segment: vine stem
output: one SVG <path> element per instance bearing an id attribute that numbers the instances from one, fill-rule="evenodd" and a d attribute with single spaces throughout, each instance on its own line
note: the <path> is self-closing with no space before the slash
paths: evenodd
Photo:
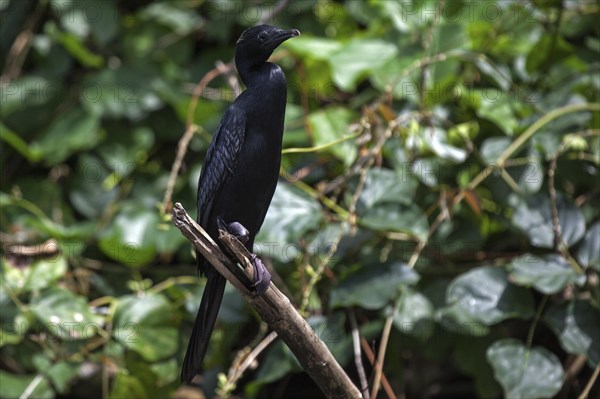
<path id="1" fill-rule="evenodd" d="M 544 115 L 523 132 L 507 149 L 503 151 L 496 161 L 489 164 L 468 184 L 466 188 L 458 193 L 451 204 L 452 209 L 461 202 L 465 197 L 465 193 L 473 190 L 498 168 L 503 169 L 506 161 L 520 149 L 522 145 L 526 142 L 543 127 L 552 121 L 568 114 L 585 111 L 600 112 L 600 103 L 586 103 L 580 104 L 568 105 L 554 110 Z M 431 225 L 428 231 L 428 238 L 432 235 L 446 218 L 446 213 L 441 212 Z M 412 255 L 409 264 L 410 267 L 414 266 L 426 244 L 426 241 L 420 241 Z"/>
<path id="2" fill-rule="evenodd" d="M 579 399 L 584 399 L 588 398 L 589 393 L 600 373 L 600 365 L 598 365 L 594 370 L 594 371 L 584 389 L 578 398 Z"/>
<path id="3" fill-rule="evenodd" d="M 541 317 L 542 312 L 548 300 L 548 296 L 544 296 L 537 308 L 533 321 L 529 329 L 526 343 L 527 351 L 525 358 L 525 364 L 527 364 L 528 359 L 533 340 L 534 333 L 537 325 Z"/>
<path id="4" fill-rule="evenodd" d="M 385 360 L 385 355 L 390 334 L 393 320 L 393 315 L 396 311 L 396 306 L 393 306 L 390 317 L 389 315 L 386 320 L 382 334 L 381 341 L 379 348 L 379 352 L 377 356 L 377 362 L 375 365 L 375 376 L 371 393 L 371 398 L 375 399 L 377 396 L 380 387 L 382 374 L 383 365 Z"/>

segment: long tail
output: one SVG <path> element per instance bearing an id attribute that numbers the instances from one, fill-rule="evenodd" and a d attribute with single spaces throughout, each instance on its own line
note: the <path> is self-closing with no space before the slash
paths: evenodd
<path id="1" fill-rule="evenodd" d="M 207 273 L 207 282 L 202 297 L 191 336 L 188 345 L 181 372 L 181 382 L 189 383 L 200 371 L 203 359 L 206 353 L 210 339 L 221 303 L 225 287 L 226 281 L 218 272 L 214 271 L 214 273 Z"/>

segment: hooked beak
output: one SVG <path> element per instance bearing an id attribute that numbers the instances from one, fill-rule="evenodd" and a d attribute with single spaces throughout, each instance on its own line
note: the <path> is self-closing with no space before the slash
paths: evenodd
<path id="1" fill-rule="evenodd" d="M 272 37 L 268 42 L 264 43 L 265 45 L 277 47 L 278 45 L 291 38 L 296 37 L 301 35 L 300 31 L 297 29 L 292 29 L 287 31 L 283 30 L 282 30 Z"/>

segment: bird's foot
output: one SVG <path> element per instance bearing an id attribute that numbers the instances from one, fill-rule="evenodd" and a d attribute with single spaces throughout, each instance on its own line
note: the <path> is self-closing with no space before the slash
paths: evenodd
<path id="1" fill-rule="evenodd" d="M 270 285 L 271 279 L 271 274 L 260 259 L 256 254 L 251 254 L 251 260 L 253 267 L 253 283 L 250 285 L 254 288 L 256 295 L 260 295 L 264 293 Z M 234 222 L 226 223 L 221 217 L 217 218 L 217 222 L 219 229 L 224 230 L 236 237 L 240 242 L 245 243 L 248 241 L 250 234 L 248 230 L 239 222 Z"/>
<path id="2" fill-rule="evenodd" d="M 248 240 L 250 235 L 249 232 L 241 223 L 237 222 L 226 223 L 219 216 L 217 222 L 219 228 L 228 232 L 234 236 L 242 243 L 246 243 Z"/>
<path id="3" fill-rule="evenodd" d="M 262 294 L 266 291 L 270 284 L 271 280 L 271 274 L 260 259 L 256 254 L 252 254 L 251 258 L 254 270 L 253 271 L 253 277 L 254 281 L 251 286 L 255 289 L 255 292 L 257 296 Z"/>

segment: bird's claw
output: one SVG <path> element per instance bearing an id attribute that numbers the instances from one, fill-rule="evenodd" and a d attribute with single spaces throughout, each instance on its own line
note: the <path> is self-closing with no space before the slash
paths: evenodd
<path id="1" fill-rule="evenodd" d="M 260 259 L 256 254 L 252 254 L 251 260 L 254 268 L 253 273 L 253 277 L 254 281 L 251 285 L 255 290 L 257 296 L 262 294 L 266 291 L 270 284 L 271 280 L 271 274 Z"/>

